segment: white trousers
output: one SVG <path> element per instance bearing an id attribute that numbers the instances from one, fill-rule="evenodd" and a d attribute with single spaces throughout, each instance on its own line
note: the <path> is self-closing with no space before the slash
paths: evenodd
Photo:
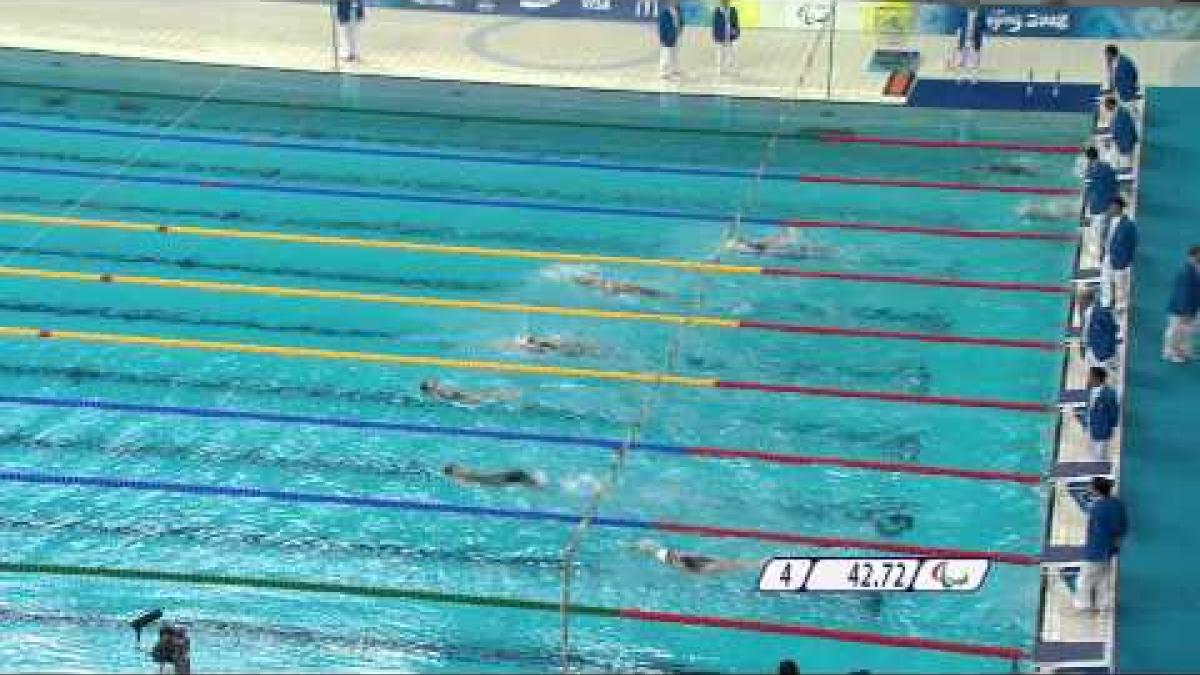
<path id="1" fill-rule="evenodd" d="M 1093 461 L 1106 461 L 1109 457 L 1109 450 L 1110 440 L 1101 440 L 1089 439 L 1088 446 L 1089 453 Z"/>
<path id="2" fill-rule="evenodd" d="M 716 66 L 719 73 L 730 71 L 736 66 L 734 42 L 717 43 L 716 58 Z"/>
<path id="3" fill-rule="evenodd" d="M 1123 313 L 1128 310 L 1131 280 L 1131 268 L 1126 268 L 1122 270 L 1113 270 L 1109 265 L 1107 261 L 1102 265 L 1101 276 L 1101 303 L 1112 308 L 1119 313 Z"/>
<path id="4" fill-rule="evenodd" d="M 1164 338 L 1163 357 L 1170 359 L 1190 359 L 1194 357 L 1192 344 L 1196 321 L 1196 316 L 1188 317 L 1170 314 L 1168 320 Z"/>
<path id="5" fill-rule="evenodd" d="M 1102 562 L 1082 562 L 1080 574 L 1077 580 L 1074 602 L 1075 608 L 1081 610 L 1103 610 L 1108 609 L 1109 600 L 1108 598 L 1113 565 L 1111 561 Z"/>
<path id="6" fill-rule="evenodd" d="M 968 45 L 958 50 L 956 65 L 959 71 L 959 75 L 960 79 L 964 78 L 968 72 L 972 80 L 977 80 L 980 67 L 981 59 L 980 52 L 972 46 Z"/>
<path id="7" fill-rule="evenodd" d="M 1084 245 L 1084 254 L 1094 260 L 1099 260 L 1103 247 L 1103 243 L 1107 241 L 1108 236 L 1109 216 L 1105 213 L 1094 214 L 1088 213 L 1088 224 L 1083 235 Z"/>
<path id="8" fill-rule="evenodd" d="M 659 69 L 660 75 L 665 76 L 680 75 L 679 54 L 679 45 L 672 47 L 661 46 L 660 53 Z"/>
<path id="9" fill-rule="evenodd" d="M 635 12 L 637 17 L 654 17 L 658 15 L 659 8 L 658 5 L 658 0 L 637 0 L 637 3 Z"/>
<path id="10" fill-rule="evenodd" d="M 349 60 L 358 60 L 361 56 L 361 26 L 363 22 L 353 17 L 349 22 L 343 23 L 339 23 L 339 48 L 342 53 L 343 57 Z"/>

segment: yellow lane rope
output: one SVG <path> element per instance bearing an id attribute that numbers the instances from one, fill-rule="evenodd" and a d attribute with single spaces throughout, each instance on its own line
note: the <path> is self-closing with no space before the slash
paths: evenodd
<path id="1" fill-rule="evenodd" d="M 400 250 L 408 252 L 577 263 L 618 264 L 675 269 L 708 274 L 757 275 L 762 273 L 762 267 L 665 259 L 578 253 L 539 251 L 468 246 L 454 246 L 401 241 L 308 235 L 234 229 L 87 219 L 81 218 L 0 212 L 0 222 L 10 223 L 94 229 L 109 229 L 136 232 L 175 234 L 216 238 L 252 240 L 378 249 Z"/>
<path id="2" fill-rule="evenodd" d="M 96 344 L 113 344 L 232 353 L 259 354 L 285 357 L 353 361 L 405 366 L 432 366 L 453 369 L 476 370 L 520 374 L 648 383 L 659 383 L 698 388 L 714 388 L 718 381 L 714 379 L 672 375 L 663 373 L 616 371 L 476 360 L 452 359 L 438 357 L 334 350 L 227 342 L 63 330 L 50 330 L 27 327 L 0 326 L 0 337 L 64 340 Z"/>
<path id="3" fill-rule="evenodd" d="M 124 275 L 115 275 L 5 266 L 0 266 L 0 276 L 86 282 L 121 284 L 265 296 L 338 300 L 417 307 L 429 307 L 470 310 L 638 321 L 726 328 L 738 328 L 741 323 L 737 320 L 714 317 L 533 305 L 514 303 L 463 300 L 303 288 L 239 284 L 223 282 Z"/>

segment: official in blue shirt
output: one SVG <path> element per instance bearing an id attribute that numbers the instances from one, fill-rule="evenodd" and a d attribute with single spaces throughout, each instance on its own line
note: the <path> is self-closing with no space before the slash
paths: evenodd
<path id="1" fill-rule="evenodd" d="M 1132 156 L 1140 139 L 1133 116 L 1127 107 L 1120 105 L 1116 98 L 1111 96 L 1106 98 L 1104 106 L 1109 116 L 1109 132 L 1117 154 L 1117 168 L 1122 169 L 1132 166 Z"/>
<path id="2" fill-rule="evenodd" d="M 1103 367 L 1091 367 L 1087 381 L 1088 399 L 1087 404 L 1080 414 L 1080 420 L 1088 440 L 1090 453 L 1095 461 L 1107 460 L 1110 443 L 1120 422 L 1121 410 L 1116 390 L 1107 383 L 1108 373 Z"/>
<path id="3" fill-rule="evenodd" d="M 1117 353 L 1119 328 L 1112 311 L 1097 302 L 1096 293 L 1092 288 L 1086 288 L 1081 291 L 1079 298 L 1081 321 L 1080 347 L 1086 363 L 1090 367 L 1101 367 L 1106 369 L 1114 364 Z"/>
<path id="4" fill-rule="evenodd" d="M 1200 246 L 1193 246 L 1189 251 L 1188 260 L 1176 276 L 1168 305 L 1168 322 L 1164 340 L 1163 358 L 1175 363 L 1184 363 L 1193 359 L 1193 337 L 1198 312 L 1200 312 Z"/>
<path id="5" fill-rule="evenodd" d="M 1128 520 L 1125 507 L 1121 501 L 1112 495 L 1114 484 L 1112 480 L 1102 477 L 1094 477 L 1089 491 L 1093 499 L 1087 510 L 1087 531 L 1082 553 L 1082 563 L 1074 600 L 1075 607 L 1082 611 L 1107 610 L 1109 603 L 1109 588 L 1112 583 L 1112 559 L 1118 554 L 1121 542 L 1128 530 Z"/>
<path id="6" fill-rule="evenodd" d="M 1118 47 L 1114 44 L 1108 44 L 1105 49 L 1105 58 L 1107 77 L 1106 92 L 1114 92 L 1123 104 L 1135 101 L 1139 96 L 1139 77 L 1137 69 L 1132 60 L 1120 53 Z"/>
<path id="7" fill-rule="evenodd" d="M 678 0 L 668 0 L 661 6 L 658 16 L 658 33 L 661 47 L 660 52 L 660 75 L 664 78 L 676 78 L 681 75 L 679 63 L 679 45 L 684 27 L 682 11 Z"/>
<path id="8" fill-rule="evenodd" d="M 1095 147 L 1089 147 L 1085 150 L 1086 166 L 1084 173 L 1084 203 L 1089 220 L 1089 226 L 1085 234 L 1085 247 L 1090 256 L 1099 258 L 1103 245 L 1107 238 L 1108 210 L 1113 201 L 1120 194 L 1116 174 L 1110 164 L 1099 158 L 1099 153 Z"/>
<path id="9" fill-rule="evenodd" d="M 345 54 L 344 58 L 348 61 L 358 61 L 361 57 L 360 49 L 361 41 L 361 26 L 365 19 L 365 0 L 336 0 L 336 15 Z"/>
<path id="10" fill-rule="evenodd" d="M 718 73 L 723 73 L 734 68 L 735 64 L 734 44 L 740 37 L 740 24 L 737 8 L 730 5 L 730 0 L 721 0 L 720 4 L 714 9 L 712 20 L 713 37 L 717 47 L 717 67 Z"/>
<path id="11" fill-rule="evenodd" d="M 1102 279 L 1104 294 L 1104 304 L 1115 308 L 1117 312 L 1123 313 L 1127 310 L 1130 293 L 1131 267 L 1136 253 L 1138 242 L 1138 233 L 1136 224 L 1126 213 L 1127 204 L 1122 197 L 1115 197 L 1109 209 L 1108 234 L 1102 257 Z"/>
<path id="12" fill-rule="evenodd" d="M 957 33 L 957 66 L 959 73 L 958 78 L 961 83 L 969 76 L 972 83 L 977 83 L 981 59 L 981 51 L 986 31 L 986 20 L 985 11 L 977 0 L 971 6 L 963 9 L 960 23 Z"/>

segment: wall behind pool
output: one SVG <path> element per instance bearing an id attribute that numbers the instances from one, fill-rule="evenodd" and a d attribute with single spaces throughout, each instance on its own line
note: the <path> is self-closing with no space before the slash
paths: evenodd
<path id="1" fill-rule="evenodd" d="M 1126 7 L 1065 7 L 1059 8 L 997 5 L 986 7 L 988 31 L 996 36 L 1141 40 L 1200 40 L 1200 8 Z M 885 30 L 944 35 L 957 31 L 964 10 L 958 6 L 910 2 L 906 0 L 836 0 L 836 15 L 833 0 L 733 0 L 745 27 L 817 29 L 834 18 L 838 30 Z M 408 9 L 512 16 L 653 22 L 657 0 L 367 0 L 372 5 Z M 686 22 L 696 25 L 707 23 L 718 0 L 681 0 Z"/>

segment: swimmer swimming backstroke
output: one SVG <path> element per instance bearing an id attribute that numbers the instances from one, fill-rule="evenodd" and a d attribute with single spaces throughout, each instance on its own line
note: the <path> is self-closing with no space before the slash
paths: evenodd
<path id="1" fill-rule="evenodd" d="M 419 388 L 422 394 L 429 398 L 450 403 L 473 406 L 512 400 L 519 397 L 518 392 L 499 390 L 477 391 L 470 391 L 454 387 L 443 383 L 437 379 L 432 378 L 422 381 Z"/>
<path id="2" fill-rule="evenodd" d="M 611 295 L 631 295 L 644 297 L 657 298 L 665 297 L 666 293 L 656 289 L 632 283 L 608 279 L 595 272 L 583 272 L 572 277 L 571 281 L 581 286 L 596 289 Z"/>
<path id="3" fill-rule="evenodd" d="M 539 488 L 544 487 L 547 483 L 546 477 L 540 472 L 531 472 L 521 469 L 492 472 L 480 472 L 458 464 L 448 464 L 443 469 L 443 475 L 461 484 L 488 487 L 522 487 Z"/>
<path id="4" fill-rule="evenodd" d="M 652 540 L 641 539 L 632 547 L 637 551 L 651 556 L 664 565 L 686 572 L 694 574 L 712 574 L 742 570 L 759 568 L 763 562 L 759 560 L 744 560 L 722 559 L 704 555 L 685 552 L 664 546 Z"/>
<path id="5" fill-rule="evenodd" d="M 557 354 L 572 357 L 578 357 L 596 354 L 599 350 L 595 345 L 589 342 L 569 339 L 554 335 L 548 336 L 540 336 L 528 333 L 519 335 L 510 344 L 517 349 L 534 354 Z"/>

